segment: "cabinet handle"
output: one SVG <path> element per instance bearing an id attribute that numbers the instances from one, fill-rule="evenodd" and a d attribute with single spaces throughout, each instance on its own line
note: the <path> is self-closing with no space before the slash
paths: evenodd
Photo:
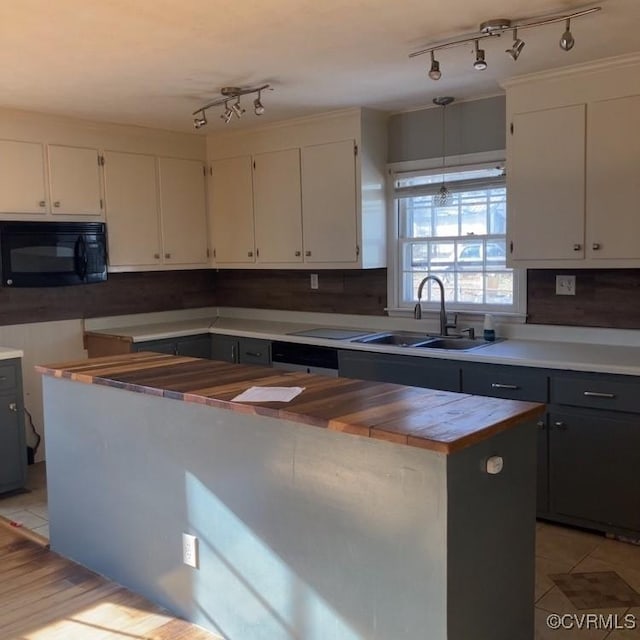
<path id="1" fill-rule="evenodd" d="M 592 249 L 595 250 L 600 250 L 601 246 L 599 243 L 593 243 L 592 245 Z"/>
<path id="2" fill-rule="evenodd" d="M 295 255 L 296 257 L 300 257 L 301 255 L 301 251 L 295 251 Z"/>
<path id="3" fill-rule="evenodd" d="M 312 255 L 310 250 L 306 250 L 308 251 L 305 251 L 305 256 L 310 257 Z"/>
<path id="4" fill-rule="evenodd" d="M 0 382 L 1 382 L 6 380 L 6 376 L 0 376 Z"/>
<path id="5" fill-rule="evenodd" d="M 236 356 L 235 351 L 236 349 L 235 344 L 232 344 L 231 349 L 231 361 L 234 362 L 236 361 Z"/>
<path id="6" fill-rule="evenodd" d="M 154 258 L 156 259 L 160 259 L 160 254 L 158 253 L 154 253 Z"/>
<path id="7" fill-rule="evenodd" d="M 492 383 L 490 388 L 497 389 L 516 390 L 520 389 L 520 387 L 516 385 L 512 384 Z"/>
<path id="8" fill-rule="evenodd" d="M 554 423 L 554 427 L 558 430 L 566 430 L 567 428 L 566 424 L 562 421 L 555 421 Z"/>
<path id="9" fill-rule="evenodd" d="M 165 253 L 164 255 L 165 259 L 169 259 L 171 258 L 171 254 L 169 253 Z"/>
<path id="10" fill-rule="evenodd" d="M 583 394 L 585 397 L 589 397 L 607 399 L 615 399 L 615 394 L 611 393 L 607 393 L 591 391 L 584 391 Z"/>
<path id="11" fill-rule="evenodd" d="M 8 409 L 13 412 L 17 412 L 17 404 L 14 402 L 12 402 L 8 404 Z"/>
<path id="12" fill-rule="evenodd" d="M 54 203 L 54 207 L 59 208 L 61 206 L 61 202 L 59 201 L 55 201 Z"/>
<path id="13" fill-rule="evenodd" d="M 546 428 L 546 422 L 543 420 L 541 420 L 537 422 L 536 426 L 537 426 L 539 430 L 545 430 Z"/>
<path id="14" fill-rule="evenodd" d="M 576 251 L 580 251 L 582 249 L 582 245 L 577 243 L 576 242 L 573 246 L 573 250 Z"/>
<path id="15" fill-rule="evenodd" d="M 42 200 L 40 201 L 38 202 L 40 203 L 38 203 L 40 207 L 45 207 L 46 205 L 46 201 Z"/>
<path id="16" fill-rule="evenodd" d="M 257 358 L 261 357 L 261 352 L 255 352 L 245 351 L 245 355 L 252 357 L 256 357 Z"/>
<path id="17" fill-rule="evenodd" d="M 247 257 L 253 257 L 253 251 L 248 251 L 247 255 L 249 256 Z"/>

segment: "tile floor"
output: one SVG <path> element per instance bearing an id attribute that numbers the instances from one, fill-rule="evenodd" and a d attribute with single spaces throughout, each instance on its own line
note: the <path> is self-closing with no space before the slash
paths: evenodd
<path id="1" fill-rule="evenodd" d="M 583 591 L 577 594 L 566 586 L 572 581 L 565 574 L 594 574 L 607 587 L 625 581 L 619 594 L 625 591 L 632 593 L 631 602 L 640 591 L 640 546 L 608 539 L 602 535 L 538 521 L 536 535 L 536 573 L 535 594 L 536 640 L 640 640 L 640 606 L 606 606 L 605 602 L 618 602 L 610 593 L 602 598 L 602 607 L 590 609 L 576 608 L 576 604 L 598 601 L 597 591 L 584 586 L 583 576 L 577 577 L 577 583 Z M 48 538 L 48 521 L 45 464 L 38 463 L 29 467 L 27 492 L 14 494 L 0 499 L 0 515 L 11 520 Z M 617 615 L 619 626 L 624 625 L 625 615 L 630 614 L 637 620 L 637 629 L 613 629 L 601 628 L 552 630 L 546 623 L 549 614 L 586 614 Z M 565 594 L 558 584 L 563 585 L 570 597 Z"/>

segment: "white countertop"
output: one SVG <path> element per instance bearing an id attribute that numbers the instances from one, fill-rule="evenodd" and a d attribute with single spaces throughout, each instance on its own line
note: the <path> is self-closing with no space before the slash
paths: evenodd
<path id="1" fill-rule="evenodd" d="M 16 358 L 23 358 L 23 351 L 21 350 L 5 347 L 0 347 L 0 360 L 4 360 Z"/>
<path id="2" fill-rule="evenodd" d="M 640 347 L 596 344 L 581 342 L 509 339 L 468 352 L 355 343 L 351 340 L 340 340 L 291 335 L 290 333 L 318 327 L 344 329 L 362 328 L 363 333 L 374 333 L 382 330 L 370 327 L 364 317 L 362 327 L 320 323 L 282 322 L 252 318 L 220 318 L 198 319 L 119 327 L 92 331 L 92 333 L 118 336 L 138 342 L 207 333 L 231 335 L 269 340 L 284 340 L 288 342 L 381 353 L 389 353 L 454 360 L 537 367 L 554 369 L 640 375 Z"/>

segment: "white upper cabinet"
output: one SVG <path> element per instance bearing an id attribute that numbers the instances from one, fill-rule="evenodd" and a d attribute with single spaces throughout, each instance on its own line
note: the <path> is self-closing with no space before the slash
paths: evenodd
<path id="1" fill-rule="evenodd" d="M 584 255 L 584 209 L 585 105 L 577 105 L 526 113 L 514 114 L 510 128 L 509 150 L 507 165 L 507 201 L 509 220 L 508 236 L 513 260 L 583 259 Z M 552 223 L 541 224 L 544 219 Z"/>
<path id="2" fill-rule="evenodd" d="M 354 139 L 305 147 L 301 149 L 302 171 L 302 185 L 303 239 L 305 262 L 312 263 L 354 263 L 358 257 L 357 222 L 356 164 Z"/>
<path id="3" fill-rule="evenodd" d="M 255 155 L 253 161 L 253 191 L 256 246 L 256 260 L 261 263 L 286 263 L 302 261 L 302 222 L 300 168 L 300 152 L 298 148 Z"/>
<path id="4" fill-rule="evenodd" d="M 217 160 L 211 163 L 209 189 L 211 245 L 214 249 L 214 260 L 223 263 L 242 263 L 255 262 L 254 222 L 252 186 L 252 159 L 249 155 L 232 158 Z"/>
<path id="5" fill-rule="evenodd" d="M 102 215 L 102 208 L 100 174 L 99 154 L 96 149 L 53 145 L 48 145 L 48 152 L 50 188 L 51 196 L 51 212 L 55 215 L 74 215 L 97 216 Z"/>
<path id="6" fill-rule="evenodd" d="M 158 210 L 157 178 L 156 160 L 155 156 L 108 151 L 105 154 L 105 182 L 106 216 L 109 247 L 109 265 L 118 267 L 131 266 L 157 265 L 161 263 L 161 245 Z"/>
<path id="7" fill-rule="evenodd" d="M 513 132 L 507 134 L 507 159 L 508 237 L 512 247 L 508 262 L 515 267 L 549 268 L 640 268 L 640 217 L 637 213 L 640 200 L 639 160 L 640 151 L 640 57 L 636 54 L 514 79 L 505 83 L 507 95 L 507 126 L 513 125 Z"/>
<path id="8" fill-rule="evenodd" d="M 211 199 L 212 241 L 216 266 L 220 268 L 370 268 L 386 266 L 386 115 L 364 109 L 353 109 L 341 113 L 297 120 L 248 132 L 226 133 L 207 138 L 211 175 Z M 247 192 L 247 159 L 252 173 L 251 192 Z M 253 238 L 253 251 L 245 248 Z"/>
<path id="9" fill-rule="evenodd" d="M 0 140 L 0 213 L 33 214 L 47 214 L 47 201 L 45 179 L 44 147 L 41 143 Z"/>
<path id="10" fill-rule="evenodd" d="M 181 265 L 206 265 L 208 261 L 207 248 L 207 222 L 204 169 L 202 161 L 176 158 L 159 158 L 159 185 L 161 226 L 163 242 L 163 255 L 165 263 Z"/>
<path id="11" fill-rule="evenodd" d="M 587 190 L 586 226 L 588 231 L 586 248 L 589 259 L 596 261 L 615 259 L 632 260 L 640 259 L 640 138 L 640 95 L 594 102 L 588 108 L 587 178 Z"/>

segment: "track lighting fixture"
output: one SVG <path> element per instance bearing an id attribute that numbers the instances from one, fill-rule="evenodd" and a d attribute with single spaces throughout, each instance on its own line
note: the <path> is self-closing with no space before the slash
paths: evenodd
<path id="1" fill-rule="evenodd" d="M 559 44 L 561 48 L 565 51 L 569 51 L 574 47 L 575 41 L 573 36 L 570 30 L 570 19 L 567 19 L 565 25 L 565 30 L 560 39 Z"/>
<path id="2" fill-rule="evenodd" d="M 431 51 L 431 66 L 428 75 L 432 80 L 439 80 L 441 77 L 440 65 L 439 61 L 435 59 L 435 55 L 434 51 Z"/>
<path id="3" fill-rule="evenodd" d="M 517 28 L 514 28 L 513 33 L 513 43 L 511 48 L 504 51 L 515 61 L 517 60 L 525 45 L 525 42 L 518 37 L 517 32 Z"/>
<path id="4" fill-rule="evenodd" d="M 201 111 L 199 117 L 197 114 L 194 118 L 194 128 L 198 129 L 207 124 L 207 120 L 204 111 Z"/>
<path id="5" fill-rule="evenodd" d="M 480 41 L 486 38 L 499 37 L 507 30 L 513 30 L 513 43 L 511 48 L 504 50 L 514 61 L 518 59 L 525 45 L 524 41 L 518 37 L 518 30 L 533 28 L 561 22 L 565 22 L 565 30 L 559 42 L 561 50 L 569 51 L 574 47 L 575 41 L 570 28 L 571 20 L 600 11 L 601 6 L 578 9 L 570 13 L 552 14 L 531 18 L 510 19 L 502 18 L 493 19 L 483 22 L 476 33 L 462 35 L 449 41 L 436 42 L 418 51 L 409 54 L 410 58 L 429 53 L 431 58 L 431 66 L 428 75 L 433 80 L 439 80 L 442 76 L 440 69 L 440 62 L 434 57 L 437 51 L 467 44 L 474 43 L 474 49 L 475 59 L 473 65 L 476 70 L 485 70 L 487 66 L 484 48 L 480 48 Z"/>
<path id="6" fill-rule="evenodd" d="M 476 38 L 475 43 L 475 55 L 476 57 L 473 65 L 474 69 L 483 71 L 487 68 L 487 64 L 485 60 L 485 51 L 479 48 L 479 42 Z"/>
<path id="7" fill-rule="evenodd" d="M 215 106 L 224 105 L 224 111 L 220 116 L 226 124 L 229 124 L 235 114 L 239 120 L 246 111 L 241 105 L 240 100 L 241 96 L 254 93 L 257 93 L 257 98 L 253 101 L 255 115 L 262 115 L 266 112 L 261 100 L 261 92 L 267 90 L 272 90 L 271 86 L 266 84 L 258 87 L 249 88 L 231 87 L 223 87 L 221 90 L 222 97 L 212 101 L 193 112 L 194 120 L 194 127 L 198 129 L 207 124 L 206 110 Z M 229 103 L 235 99 L 235 102 Z"/>

